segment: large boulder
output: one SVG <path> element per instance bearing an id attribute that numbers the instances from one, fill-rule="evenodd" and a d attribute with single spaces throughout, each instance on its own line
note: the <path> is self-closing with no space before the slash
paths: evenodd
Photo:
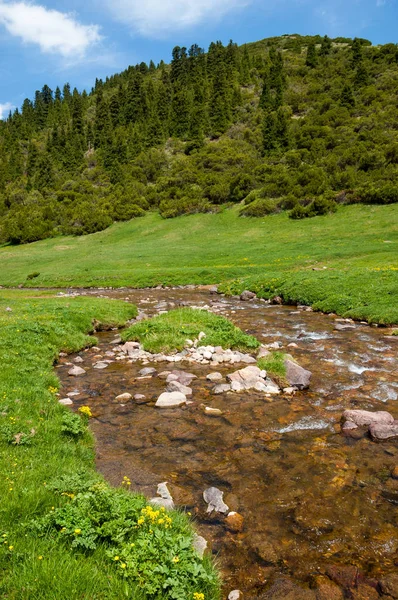
<path id="1" fill-rule="evenodd" d="M 178 392 L 165 392 L 160 395 L 156 403 L 156 407 L 161 408 L 176 408 L 186 404 L 186 397 L 184 393 Z"/>
<path id="2" fill-rule="evenodd" d="M 372 423 L 369 427 L 369 432 L 373 440 L 378 441 L 384 441 L 389 439 L 398 437 L 398 420 L 391 423 Z"/>
<path id="3" fill-rule="evenodd" d="M 345 410 L 342 416 L 344 422 L 353 423 L 358 427 L 369 426 L 372 424 L 386 425 L 390 425 L 394 423 L 394 418 L 391 414 L 386 411 L 377 411 L 373 412 L 364 410 Z"/>
<path id="4" fill-rule="evenodd" d="M 295 361 L 290 358 L 286 358 L 284 362 L 286 370 L 286 380 L 288 381 L 289 385 L 298 389 L 306 389 L 309 387 L 312 374 L 311 372 L 298 365 Z"/>

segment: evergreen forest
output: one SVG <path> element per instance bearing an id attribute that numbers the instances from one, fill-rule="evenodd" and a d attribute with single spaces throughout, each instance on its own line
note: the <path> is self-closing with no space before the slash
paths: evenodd
<path id="1" fill-rule="evenodd" d="M 174 47 L 170 64 L 141 63 L 104 80 L 97 80 L 90 92 L 74 90 L 68 83 L 52 91 L 47 84 L 0 123 L 0 243 L 20 244 L 60 235 L 81 235 L 103 230 L 115 222 L 137 218 L 149 211 L 159 211 L 163 218 L 202 212 L 218 212 L 240 202 L 242 218 L 259 217 L 287 210 L 293 220 L 336 211 L 339 204 L 386 204 L 398 202 L 398 44 L 374 46 L 368 40 L 314 36 L 286 35 L 240 46 L 215 42 L 206 51 L 198 46 Z"/>

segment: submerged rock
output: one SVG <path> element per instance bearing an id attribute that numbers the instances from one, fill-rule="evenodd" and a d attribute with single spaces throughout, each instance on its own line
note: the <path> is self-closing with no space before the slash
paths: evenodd
<path id="1" fill-rule="evenodd" d="M 335 330 L 338 331 L 351 331 L 356 329 L 356 327 L 354 324 L 344 323 L 337 323 L 334 327 Z"/>
<path id="2" fill-rule="evenodd" d="M 144 368 L 139 371 L 139 375 L 142 377 L 146 377 L 147 376 L 156 374 L 156 369 L 151 367 L 148 367 Z"/>
<path id="3" fill-rule="evenodd" d="M 226 513 L 229 511 L 229 507 L 224 503 L 223 498 L 223 492 L 215 487 L 210 487 L 203 492 L 203 497 L 205 501 L 208 505 L 206 513 L 210 513 L 214 511 L 221 513 Z"/>
<path id="4" fill-rule="evenodd" d="M 212 389 L 213 393 L 217 395 L 220 394 L 230 391 L 231 391 L 231 385 L 229 384 L 218 384 Z"/>
<path id="5" fill-rule="evenodd" d="M 98 361 L 100 362 L 95 363 L 93 368 L 100 370 L 107 368 L 110 365 L 107 363 L 102 361 Z"/>
<path id="6" fill-rule="evenodd" d="M 206 405 L 201 404 L 201 408 L 202 408 L 204 413 L 209 416 L 216 417 L 222 416 L 222 414 L 223 414 L 221 410 L 216 408 L 210 407 L 204 406 Z"/>
<path id="7" fill-rule="evenodd" d="M 78 366 L 73 366 L 70 370 L 69 368 L 68 375 L 71 376 L 81 376 L 85 374 L 86 374 L 86 370 Z"/>
<path id="8" fill-rule="evenodd" d="M 225 521 L 226 527 L 231 531 L 235 533 L 239 533 L 243 530 L 244 522 L 244 517 L 238 513 L 233 511 L 229 512 Z"/>
<path id="9" fill-rule="evenodd" d="M 182 384 L 179 381 L 176 380 L 169 382 L 166 389 L 167 392 L 182 392 L 180 393 L 187 395 L 185 396 L 192 395 L 192 388 L 189 387 Z"/>
<path id="10" fill-rule="evenodd" d="M 393 573 L 386 576 L 381 579 L 380 583 L 380 587 L 383 593 L 389 596 L 395 600 L 398 599 L 398 573 Z"/>
<path id="11" fill-rule="evenodd" d="M 186 396 L 180 392 L 165 392 L 160 395 L 156 403 L 156 407 L 161 408 L 176 408 L 186 404 Z"/>
<path id="12" fill-rule="evenodd" d="M 316 595 L 313 590 L 305 589 L 298 586 L 289 579 L 281 578 L 275 582 L 263 597 L 264 600 L 316 600 Z"/>

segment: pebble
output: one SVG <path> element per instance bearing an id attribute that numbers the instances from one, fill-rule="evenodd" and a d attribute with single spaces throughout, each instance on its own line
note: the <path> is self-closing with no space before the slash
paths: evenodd
<path id="1" fill-rule="evenodd" d="M 214 372 L 209 374 L 206 376 L 206 379 L 212 382 L 216 382 L 222 380 L 223 378 L 222 374 L 218 372 Z"/>
<path id="2" fill-rule="evenodd" d="M 63 405 L 64 406 L 68 406 L 73 404 L 73 401 L 69 398 L 64 398 L 59 400 L 59 404 Z"/>
<path id="3" fill-rule="evenodd" d="M 186 396 L 180 392 L 172 392 L 170 393 L 166 392 L 161 394 L 158 399 L 156 403 L 156 407 L 161 408 L 176 408 L 186 404 Z"/>
<path id="4" fill-rule="evenodd" d="M 71 376 L 81 376 L 85 374 L 86 374 L 86 372 L 83 368 L 76 366 L 75 366 L 70 369 L 69 368 L 68 375 Z"/>
<path id="5" fill-rule="evenodd" d="M 235 533 L 240 533 L 243 529 L 244 524 L 244 520 L 243 516 L 236 512 L 232 511 L 233 512 L 229 512 L 225 521 L 226 527 L 231 531 Z"/>
<path id="6" fill-rule="evenodd" d="M 98 361 L 100 362 L 95 363 L 93 368 L 101 370 L 102 369 L 104 369 L 108 367 L 108 363 L 102 361 Z"/>
<path id="7" fill-rule="evenodd" d="M 133 396 L 129 393 L 124 393 L 119 395 L 115 398 L 117 401 L 121 401 L 121 402 L 130 400 L 132 397 Z"/>

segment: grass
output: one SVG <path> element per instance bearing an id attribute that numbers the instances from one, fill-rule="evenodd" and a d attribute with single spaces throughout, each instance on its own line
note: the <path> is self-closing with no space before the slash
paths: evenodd
<path id="1" fill-rule="evenodd" d="M 270 377 L 274 377 L 285 378 L 286 374 L 285 360 L 287 356 L 286 353 L 275 351 L 270 353 L 267 357 L 260 358 L 257 363 L 257 365 L 261 370 L 265 370 Z"/>
<path id="2" fill-rule="evenodd" d="M 178 352 L 184 349 L 187 339 L 196 340 L 202 331 L 206 336 L 202 341 L 202 345 L 221 346 L 226 349 L 246 350 L 250 351 L 258 348 L 260 344 L 253 336 L 247 335 L 225 318 L 203 310 L 187 308 L 181 308 L 136 324 L 123 332 L 122 337 L 124 341 L 137 341 L 141 343 L 146 351 L 153 353 L 165 353 Z"/>
<path id="3" fill-rule="evenodd" d="M 201 562 L 191 551 L 193 530 L 186 516 L 177 512 L 170 513 L 171 526 L 166 530 L 159 514 L 153 521 L 144 498 L 127 492 L 128 479 L 120 489 L 109 487 L 95 471 L 93 441 L 87 426 L 90 410 L 74 415 L 59 404 L 56 394 L 59 384 L 53 369 L 53 362 L 61 351 L 72 352 L 94 343 L 95 339 L 89 336 L 93 319 L 119 327 L 136 314 L 136 308 L 123 302 L 82 298 L 52 298 L 50 293 L 0 290 L 0 495 L 0 598 L 16 600 L 108 600 L 156 598 L 182 598 L 192 600 L 195 592 L 204 593 L 209 600 L 218 599 L 218 581 L 214 569 L 208 560 Z"/>
<path id="4" fill-rule="evenodd" d="M 238 217 L 239 206 L 216 214 L 193 215 L 166 220 L 153 213 L 126 223 L 115 224 L 105 231 L 81 238 L 66 237 L 47 240 L 24 246 L 0 248 L 1 273 L 0 285 L 9 286 L 49 287 L 82 286 L 142 287 L 159 285 L 200 284 L 226 283 L 225 288 L 233 292 L 249 286 L 265 296 L 276 293 L 282 294 L 286 300 L 302 301 L 322 309 L 381 323 L 398 323 L 398 306 L 395 300 L 398 294 L 398 205 L 382 206 L 358 206 L 340 207 L 336 214 L 298 221 L 289 220 L 285 213 L 256 219 Z"/>

